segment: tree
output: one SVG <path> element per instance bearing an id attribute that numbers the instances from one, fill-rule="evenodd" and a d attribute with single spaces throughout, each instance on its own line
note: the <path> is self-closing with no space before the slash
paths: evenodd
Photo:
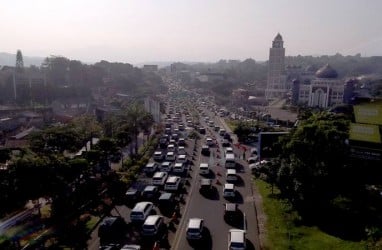
<path id="1" fill-rule="evenodd" d="M 139 153 L 138 152 L 138 137 L 139 133 L 145 131 L 149 131 L 154 122 L 152 115 L 144 110 L 143 106 L 138 104 L 139 103 L 134 103 L 128 107 L 126 111 L 125 122 L 126 131 L 130 134 L 135 146 L 135 154 Z"/>

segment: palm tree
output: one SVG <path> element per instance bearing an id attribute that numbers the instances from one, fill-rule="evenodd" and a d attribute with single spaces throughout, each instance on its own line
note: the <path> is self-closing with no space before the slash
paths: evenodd
<path id="1" fill-rule="evenodd" d="M 134 103 L 127 108 L 126 113 L 126 122 L 127 130 L 133 140 L 135 147 L 135 156 L 138 152 L 138 137 L 140 132 L 145 131 L 149 131 L 149 130 L 154 123 L 154 121 L 152 115 L 144 110 L 143 106 L 140 105 L 136 103 Z"/>

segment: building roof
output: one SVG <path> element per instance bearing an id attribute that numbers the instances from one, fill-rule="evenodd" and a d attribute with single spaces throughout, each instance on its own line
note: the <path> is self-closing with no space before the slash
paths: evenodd
<path id="1" fill-rule="evenodd" d="M 283 40 L 282 36 L 281 36 L 279 32 L 274 39 L 275 40 Z"/>
<path id="2" fill-rule="evenodd" d="M 316 74 L 315 74 L 317 78 L 337 78 L 338 75 L 336 70 L 335 70 L 328 64 L 327 64 L 321 68 L 318 70 L 317 70 Z"/>

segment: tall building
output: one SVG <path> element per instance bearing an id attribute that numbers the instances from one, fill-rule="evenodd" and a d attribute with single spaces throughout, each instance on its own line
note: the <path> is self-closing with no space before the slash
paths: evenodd
<path id="1" fill-rule="evenodd" d="M 278 33 L 274 39 L 272 43 L 272 48 L 270 48 L 269 60 L 268 65 L 268 72 L 267 87 L 265 93 L 266 99 L 272 99 L 284 96 L 287 92 L 286 80 L 285 69 L 285 49 L 283 46 L 283 41 L 282 36 Z"/>

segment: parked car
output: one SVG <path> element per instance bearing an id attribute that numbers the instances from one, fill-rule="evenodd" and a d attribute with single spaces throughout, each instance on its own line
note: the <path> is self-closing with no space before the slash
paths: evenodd
<path id="1" fill-rule="evenodd" d="M 164 159 L 164 155 L 162 151 L 155 151 L 153 157 L 154 160 L 159 161 L 163 160 Z"/>
<path id="2" fill-rule="evenodd" d="M 209 195 L 213 191 L 212 180 L 210 179 L 204 178 L 200 180 L 200 184 L 199 191 L 201 194 Z"/>
<path id="3" fill-rule="evenodd" d="M 155 162 L 151 162 L 147 163 L 144 169 L 144 172 L 148 174 L 150 174 L 156 172 L 159 167 L 159 164 Z"/>

